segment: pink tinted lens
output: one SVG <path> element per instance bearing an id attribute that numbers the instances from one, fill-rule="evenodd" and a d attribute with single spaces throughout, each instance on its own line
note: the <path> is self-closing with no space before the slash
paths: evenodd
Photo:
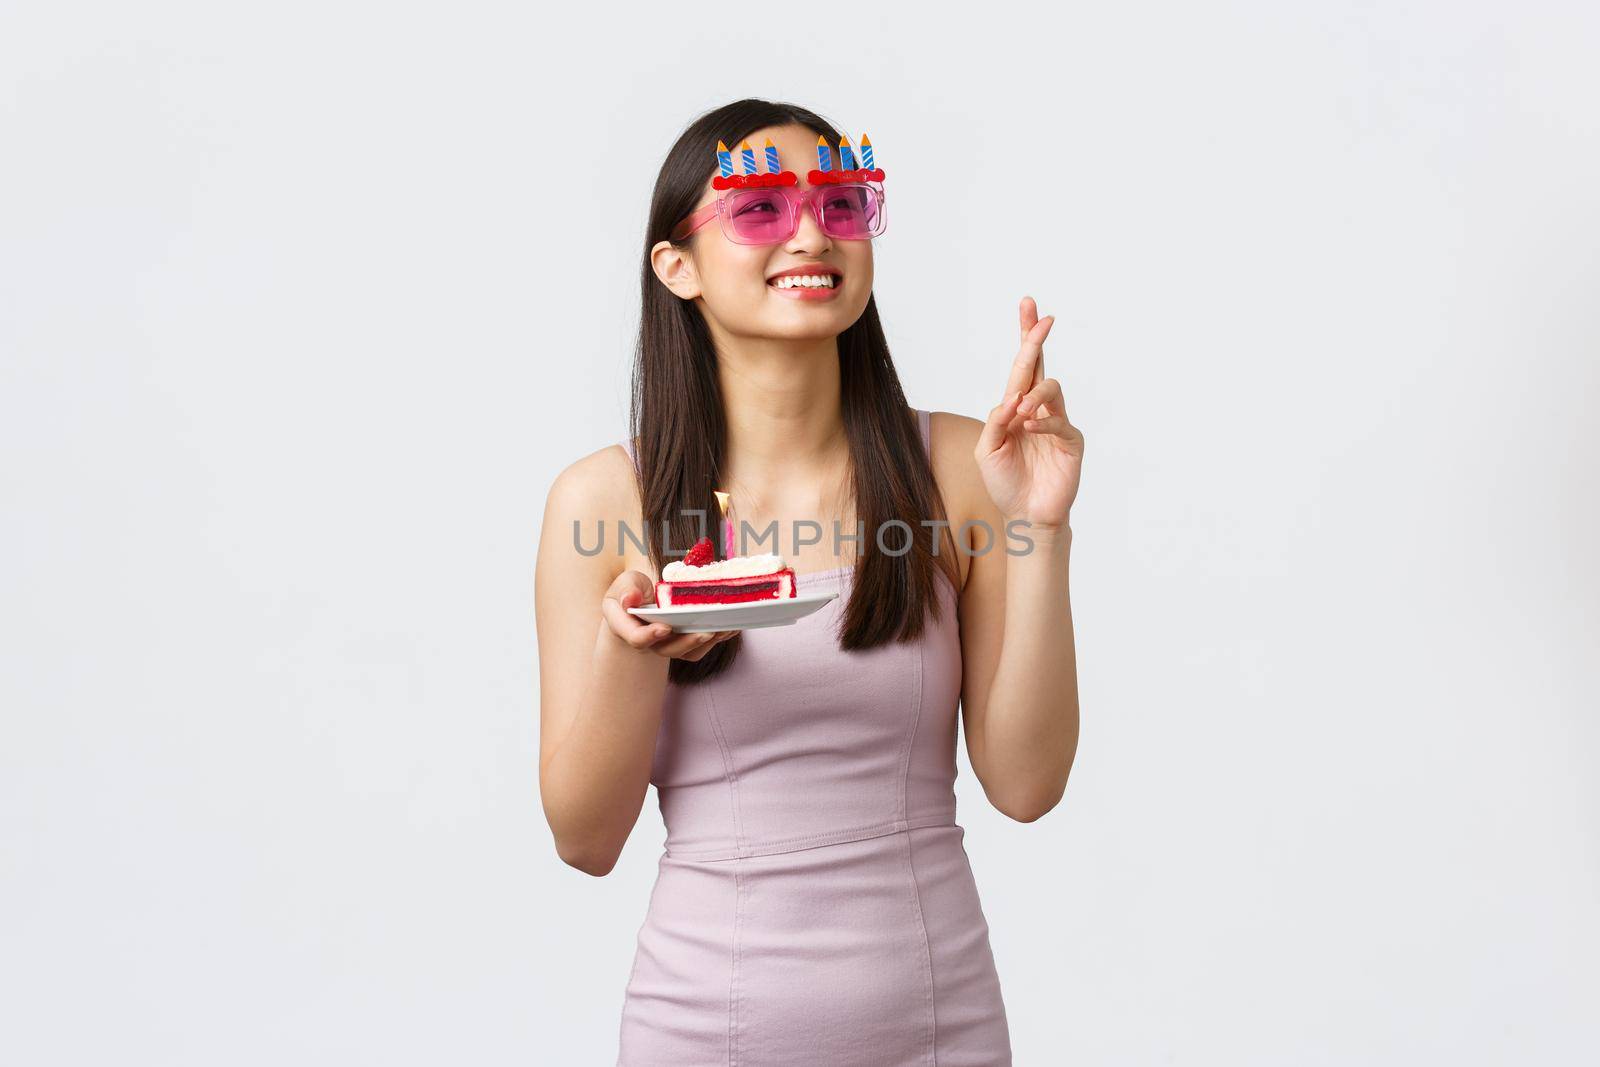
<path id="1" fill-rule="evenodd" d="M 729 196 L 723 214 L 737 240 L 753 244 L 778 242 L 789 238 L 794 232 L 794 206 L 786 195 L 778 189 L 742 190 Z"/>
<path id="2" fill-rule="evenodd" d="M 819 193 L 823 231 L 831 236 L 843 239 L 865 239 L 875 236 L 882 231 L 882 220 L 881 204 L 874 189 L 865 185 L 824 186 Z"/>

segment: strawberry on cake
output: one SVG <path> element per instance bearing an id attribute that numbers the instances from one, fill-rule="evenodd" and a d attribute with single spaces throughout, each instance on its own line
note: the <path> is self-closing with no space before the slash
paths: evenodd
<path id="1" fill-rule="evenodd" d="M 710 604 L 727 604 L 795 597 L 795 573 L 778 555 L 737 556 L 715 561 L 710 537 L 702 537 L 681 561 L 671 561 L 664 566 L 661 580 L 655 583 L 656 605 L 662 607 Z"/>

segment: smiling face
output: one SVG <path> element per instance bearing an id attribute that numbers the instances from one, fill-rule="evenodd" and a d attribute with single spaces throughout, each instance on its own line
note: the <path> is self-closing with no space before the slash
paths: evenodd
<path id="1" fill-rule="evenodd" d="M 726 238 L 716 218 L 695 232 L 684 247 L 660 241 L 651 252 L 656 275 L 680 298 L 697 299 L 711 324 L 730 335 L 773 339 L 810 340 L 838 335 L 862 316 L 873 287 L 872 241 L 831 238 L 822 231 L 810 206 L 803 206 L 797 232 L 787 240 L 765 245 L 738 244 Z M 810 190 L 804 175 L 815 166 L 817 133 L 801 125 L 758 129 L 748 137 L 764 173 L 764 139 L 771 137 L 784 168 L 799 176 L 798 191 Z M 713 189 L 709 172 L 697 208 L 730 193 Z M 731 146 L 735 173 L 743 173 L 738 147 Z"/>

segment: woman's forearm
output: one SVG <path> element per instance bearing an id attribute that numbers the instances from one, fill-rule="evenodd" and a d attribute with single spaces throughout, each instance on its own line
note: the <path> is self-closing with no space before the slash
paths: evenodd
<path id="1" fill-rule="evenodd" d="M 1062 797 L 1078 745 L 1079 709 L 1075 646 L 1069 591 L 1070 525 L 1054 529 L 1033 527 L 1028 533 L 1035 545 L 1029 553 L 1008 557 L 1003 645 L 985 704 L 981 749 L 986 761 L 986 781 L 1001 782 L 1025 818 L 1038 818 Z"/>
<path id="2" fill-rule="evenodd" d="M 602 619 L 598 629 L 589 680 L 579 710 L 568 733 L 550 759 L 541 788 L 543 806 L 561 858 L 569 864 L 596 876 L 610 872 L 636 822 L 647 793 L 670 663 L 666 658 L 630 647 Z"/>

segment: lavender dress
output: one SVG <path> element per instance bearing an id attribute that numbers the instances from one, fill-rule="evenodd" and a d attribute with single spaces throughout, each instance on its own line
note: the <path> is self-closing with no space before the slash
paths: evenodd
<path id="1" fill-rule="evenodd" d="M 704 685 L 668 685 L 651 773 L 668 833 L 624 998 L 617 1063 L 622 1067 L 841 1065 L 971 1067 L 1011 1064 L 1008 1024 L 979 896 L 955 815 L 957 715 L 962 669 L 954 590 L 940 579 L 945 615 L 916 642 L 845 653 L 836 643 L 852 572 L 837 569 L 798 575 L 798 593 L 838 589 L 840 598 L 792 626 L 745 631 L 734 667 Z M 917 411 L 924 447 L 929 447 L 929 415 Z"/>

